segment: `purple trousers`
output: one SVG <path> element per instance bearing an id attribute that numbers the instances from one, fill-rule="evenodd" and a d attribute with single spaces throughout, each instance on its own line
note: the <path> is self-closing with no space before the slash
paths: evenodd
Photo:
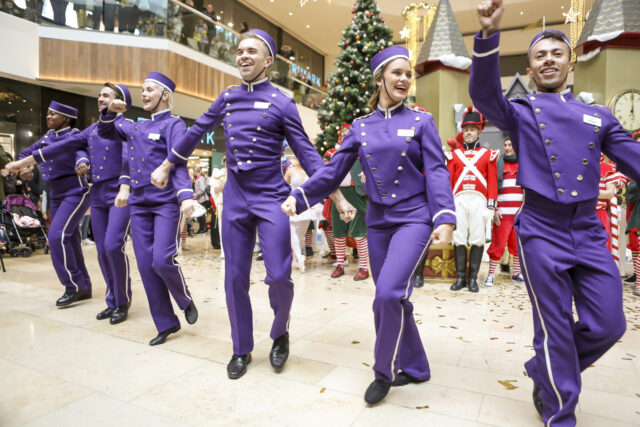
<path id="1" fill-rule="evenodd" d="M 181 310 L 185 310 L 191 301 L 191 296 L 179 264 L 176 259 L 180 235 L 180 224 L 182 216 L 176 199 L 169 202 L 143 203 L 131 203 L 130 210 L 133 250 L 136 256 L 137 264 L 148 300 L 151 314 L 158 332 L 163 332 L 180 324 L 179 320 L 174 312 L 170 297 L 172 296 Z M 132 199 L 136 197 L 138 192 L 144 192 L 144 189 L 133 189 Z"/>
<path id="2" fill-rule="evenodd" d="M 105 298 L 108 307 L 113 308 L 131 303 L 131 287 L 129 259 L 125 251 L 126 240 L 130 224 L 130 209 L 128 205 L 122 208 L 115 208 L 114 201 L 118 190 L 117 179 L 95 183 L 91 190 L 91 224 L 97 252 L 99 264 L 106 283 L 106 293 Z"/>
<path id="3" fill-rule="evenodd" d="M 422 223 L 406 223 L 387 228 L 368 227 L 367 232 L 371 270 L 376 289 L 373 307 L 376 334 L 374 371 L 376 380 L 392 382 L 400 370 L 421 381 L 430 379 L 430 370 L 426 354 L 413 315 L 413 305 L 409 299 L 413 289 L 415 272 L 422 256 L 428 249 L 427 245 L 432 229 L 430 225 Z"/>
<path id="4" fill-rule="evenodd" d="M 81 237 L 79 227 L 80 221 L 89 207 L 89 188 L 84 188 L 63 197 L 57 197 L 52 183 L 52 195 L 50 207 L 50 213 L 52 220 L 48 235 L 51 257 L 54 268 L 60 281 L 69 292 L 86 292 L 91 293 L 92 287 L 89 275 L 86 268 L 81 247 Z"/>
<path id="5" fill-rule="evenodd" d="M 540 389 L 543 403 L 543 418 L 547 426 L 573 426 L 577 423 L 574 413 L 581 387 L 581 372 L 601 357 L 625 332 L 626 324 L 622 303 L 622 286 L 618 270 L 606 245 L 608 236 L 595 212 L 596 200 L 566 205 L 554 202 L 527 189 L 524 203 L 515 223 L 519 244 L 520 261 L 533 309 L 535 356 L 525 364 L 528 374 Z M 571 301 L 575 302 L 578 320 L 574 320 Z"/>
<path id="6" fill-rule="evenodd" d="M 291 279 L 291 265 L 292 257 L 290 239 L 289 217 L 281 211 L 280 205 L 291 192 L 280 172 L 275 175 L 269 171 L 258 170 L 241 172 L 234 172 L 229 170 L 224 191 L 224 207 L 222 215 L 222 237 L 225 256 L 225 283 L 226 301 L 230 320 L 234 355 L 243 355 L 252 351 L 254 343 L 253 338 L 252 308 L 249 296 L 251 263 L 257 230 L 262 248 L 266 271 L 265 283 L 269 286 L 269 294 L 270 304 L 275 316 L 269 336 L 274 340 L 287 332 L 293 296 L 293 283 Z"/>

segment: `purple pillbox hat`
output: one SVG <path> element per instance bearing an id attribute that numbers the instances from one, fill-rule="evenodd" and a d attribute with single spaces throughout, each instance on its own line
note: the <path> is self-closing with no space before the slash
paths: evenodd
<path id="1" fill-rule="evenodd" d="M 404 58 L 410 61 L 410 56 L 409 51 L 405 48 L 401 46 L 393 46 L 383 50 L 379 52 L 371 59 L 370 64 L 371 69 L 374 74 L 380 68 L 389 62 L 395 59 L 400 58 Z"/>
<path id="2" fill-rule="evenodd" d="M 130 92 L 127 87 L 123 84 L 116 84 L 115 86 L 117 87 L 123 96 L 128 109 L 130 109 L 132 105 L 132 98 Z"/>
<path id="3" fill-rule="evenodd" d="M 150 81 L 159 85 L 173 94 L 176 85 L 171 79 L 164 75 L 158 72 L 150 72 L 145 80 L 146 81 Z"/>
<path id="4" fill-rule="evenodd" d="M 541 40 L 545 38 L 550 38 L 549 34 L 554 34 L 558 35 L 562 38 L 569 48 L 570 55 L 572 49 L 571 44 L 567 36 L 562 31 L 556 30 L 547 30 L 540 33 L 533 38 L 530 45 L 528 51 L 529 55 L 535 44 L 536 44 Z"/>
<path id="5" fill-rule="evenodd" d="M 51 101 L 50 105 L 48 109 L 62 115 L 70 118 L 77 119 L 78 114 L 78 110 L 76 108 L 59 103 L 55 101 Z"/>
<path id="6" fill-rule="evenodd" d="M 262 30 L 256 29 L 251 29 L 248 33 L 256 36 L 266 44 L 269 50 L 271 55 L 275 60 L 277 52 L 276 44 L 269 34 Z"/>

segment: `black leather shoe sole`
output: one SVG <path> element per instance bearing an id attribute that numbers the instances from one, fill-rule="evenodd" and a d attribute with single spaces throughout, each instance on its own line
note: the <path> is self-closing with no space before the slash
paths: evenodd
<path id="1" fill-rule="evenodd" d="M 369 405 L 374 405 L 380 402 L 385 398 L 388 393 L 391 386 L 391 383 L 386 383 L 380 380 L 376 380 L 370 384 L 365 393 L 364 400 Z"/>
<path id="2" fill-rule="evenodd" d="M 163 344 L 166 340 L 169 335 L 173 333 L 175 333 L 179 331 L 181 327 L 179 325 L 174 327 L 160 333 L 153 339 L 149 342 L 149 345 L 152 346 Z"/>
<path id="3" fill-rule="evenodd" d="M 98 315 L 96 317 L 97 320 L 104 320 L 110 318 L 114 310 L 113 308 L 109 307 L 98 313 Z"/>
<path id="4" fill-rule="evenodd" d="M 193 301 L 191 301 L 187 308 L 185 310 L 185 317 L 186 321 L 190 324 L 195 324 L 198 318 L 198 311 Z"/>
<path id="5" fill-rule="evenodd" d="M 228 379 L 237 379 L 241 377 L 246 373 L 248 365 L 252 362 L 251 352 L 243 356 L 238 356 L 234 355 L 231 360 L 227 366 Z"/>

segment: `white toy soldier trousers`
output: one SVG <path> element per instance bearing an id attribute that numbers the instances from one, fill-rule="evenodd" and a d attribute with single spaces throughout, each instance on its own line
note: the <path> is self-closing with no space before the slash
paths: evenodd
<path id="1" fill-rule="evenodd" d="M 474 192 L 464 192 L 455 196 L 454 200 L 457 220 L 456 229 L 453 234 L 453 244 L 457 246 L 484 246 L 485 242 L 485 228 L 487 209 L 487 201 L 481 194 Z"/>

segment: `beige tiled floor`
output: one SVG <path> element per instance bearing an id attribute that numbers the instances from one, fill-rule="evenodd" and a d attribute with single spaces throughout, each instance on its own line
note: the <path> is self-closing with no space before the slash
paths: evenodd
<path id="1" fill-rule="evenodd" d="M 352 426 L 404 425 L 419 426 L 533 426 L 542 424 L 530 401 L 531 382 L 523 373 L 523 362 L 531 356 L 532 323 L 530 305 L 524 288 L 502 278 L 498 285 L 477 294 L 449 292 L 447 283 L 431 282 L 413 294 L 417 323 L 431 363 L 432 379 L 427 383 L 392 389 L 384 404 L 368 409 L 361 398 L 372 377 L 374 337 L 372 311 L 373 281 L 354 282 L 349 276 L 356 271 L 353 263 L 346 268 L 348 275 L 339 279 L 329 279 L 331 267 L 317 255 L 307 261 L 307 273 L 293 272 L 296 289 L 291 325 L 291 356 L 283 373 L 275 374 L 268 363 L 269 333 L 272 316 L 263 279 L 265 274 L 263 263 L 254 261 L 251 292 L 254 311 L 255 349 L 249 371 L 240 381 L 227 380 L 225 366 L 232 352 L 223 286 L 223 264 L 218 251 L 208 249 L 208 237 L 195 237 L 180 260 L 201 316 L 195 325 L 183 324 L 183 329 L 158 348 L 146 345 L 156 333 L 137 271 L 133 277 L 134 297 L 129 319 L 116 327 L 94 318 L 103 307 L 104 282 L 100 274 L 94 246 L 84 249 L 94 284 L 94 298 L 65 310 L 56 309 L 53 301 L 63 293 L 49 262 L 41 251 L 30 258 L 5 259 L 9 271 L 0 275 L 0 425 L 67 426 L 291 425 Z M 629 327 L 622 341 L 583 375 L 583 389 L 577 414 L 579 426 L 640 426 L 640 302 L 626 285 L 624 297 Z M 515 390 L 508 390 L 497 381 L 514 380 Z"/>

